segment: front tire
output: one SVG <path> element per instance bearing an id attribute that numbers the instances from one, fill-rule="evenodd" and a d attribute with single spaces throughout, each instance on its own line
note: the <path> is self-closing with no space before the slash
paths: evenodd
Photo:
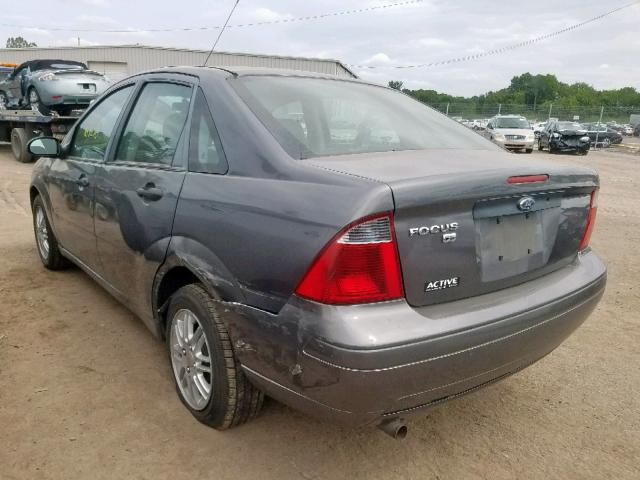
<path id="1" fill-rule="evenodd" d="M 33 220 L 33 224 L 38 254 L 43 264 L 47 269 L 54 270 L 60 270 L 68 267 L 71 263 L 61 254 L 57 240 L 51 228 L 42 199 L 39 195 L 34 198 L 32 206 Z"/>
<path id="2" fill-rule="evenodd" d="M 201 285 L 192 284 L 181 288 L 171 297 L 167 315 L 167 328 L 166 335 L 170 361 L 178 395 L 183 403 L 197 420 L 220 431 L 245 423 L 258 415 L 264 398 L 263 393 L 249 382 L 235 357 L 230 337 L 219 312 L 219 306 Z"/>

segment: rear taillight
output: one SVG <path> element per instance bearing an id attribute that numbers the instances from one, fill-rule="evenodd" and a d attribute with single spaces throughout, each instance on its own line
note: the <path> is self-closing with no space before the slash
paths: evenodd
<path id="1" fill-rule="evenodd" d="M 580 252 L 588 247 L 593 230 L 595 222 L 597 210 L 598 189 L 595 189 L 591 194 L 589 209 L 585 228 L 581 242 L 579 248 Z"/>
<path id="2" fill-rule="evenodd" d="M 404 297 L 401 272 L 393 223 L 392 213 L 384 213 L 362 219 L 348 226 L 336 235 L 324 248 L 316 258 L 295 291 L 297 295 L 325 304 L 358 304 L 385 301 Z"/>

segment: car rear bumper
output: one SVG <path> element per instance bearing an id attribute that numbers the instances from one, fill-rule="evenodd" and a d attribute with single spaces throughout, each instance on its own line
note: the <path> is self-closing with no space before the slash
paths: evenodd
<path id="1" fill-rule="evenodd" d="M 93 99 L 97 98 L 98 94 L 85 94 L 81 95 L 53 95 L 46 98 L 41 99 L 45 104 L 50 105 L 79 105 L 86 106 L 90 104 Z"/>
<path id="2" fill-rule="evenodd" d="M 387 418 L 404 417 L 494 382 L 518 371 L 550 353 L 582 323 L 596 306 L 604 291 L 606 280 L 606 269 L 594 252 L 579 256 L 572 265 L 523 285 L 464 300 L 414 309 L 403 301 L 359 307 L 330 307 L 296 299 L 280 313 L 281 322 L 261 332 L 250 332 L 244 323 L 239 332 L 242 344 L 252 346 L 246 351 L 240 348 L 239 355 L 247 376 L 269 395 L 297 409 L 318 417 L 354 426 L 380 422 Z M 289 345 L 266 344 L 251 335 L 264 335 L 272 341 L 282 334 L 283 328 L 292 334 L 288 339 L 297 343 L 295 353 L 288 351 Z"/>

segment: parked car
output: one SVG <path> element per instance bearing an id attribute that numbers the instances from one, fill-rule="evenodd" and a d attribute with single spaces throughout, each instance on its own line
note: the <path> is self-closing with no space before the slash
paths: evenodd
<path id="1" fill-rule="evenodd" d="M 105 91 L 109 84 L 108 79 L 102 74 L 89 70 L 84 63 L 65 60 L 32 60 L 19 65 L 5 80 L 0 82 L 0 109 L 29 107 L 44 114 L 48 114 L 54 111 L 62 115 L 67 115 L 74 109 L 86 108 L 92 100 Z"/>
<path id="2" fill-rule="evenodd" d="M 485 136 L 495 143 L 509 150 L 515 150 L 526 151 L 526 153 L 532 153 L 535 140 L 535 135 L 530 124 L 524 117 L 513 115 L 499 115 L 489 120 L 485 134 Z"/>
<path id="3" fill-rule="evenodd" d="M 635 136 L 640 136 L 640 124 L 639 124 L 635 126 L 633 134 Z"/>
<path id="4" fill-rule="evenodd" d="M 596 124 L 589 124 L 585 125 L 589 137 L 592 144 L 600 145 L 606 148 L 613 144 L 618 144 L 622 142 L 623 138 L 622 134 L 615 130 L 603 124 Z"/>
<path id="5" fill-rule="evenodd" d="M 623 126 L 623 131 L 619 133 L 621 133 L 626 136 L 632 136 L 634 131 L 633 125 L 627 124 Z"/>
<path id="6" fill-rule="evenodd" d="M 565 152 L 574 152 L 579 154 L 586 155 L 590 148 L 590 139 L 586 128 L 582 125 L 578 123 L 570 121 L 554 121 L 549 122 L 543 131 L 541 131 L 538 141 L 538 150 L 548 149 L 550 153 Z"/>
<path id="7" fill-rule="evenodd" d="M 596 215 L 599 178 L 592 169 L 535 161 L 518 163 L 504 150 L 442 114 L 393 89 L 319 74 L 268 70 L 174 67 L 137 75 L 121 81 L 90 106 L 61 143 L 50 137 L 31 139 L 29 151 L 40 158 L 34 167 L 30 191 L 37 251 L 44 266 L 55 271 L 74 262 L 138 315 L 156 336 L 165 340 L 179 398 L 198 421 L 219 429 L 237 426 L 258 414 L 264 393 L 311 415 L 351 425 L 375 424 L 394 437 L 406 434 L 405 418 L 514 374 L 551 352 L 585 320 L 603 295 L 607 269 L 588 245 Z M 327 130 L 333 125 L 342 130 L 338 136 Z M 343 133 L 354 124 L 357 135 Z"/>
<path id="8" fill-rule="evenodd" d="M 541 131 L 544 130 L 544 129 L 548 122 L 546 121 L 544 122 L 538 122 L 533 124 L 532 126 L 534 133 L 536 139 L 538 139 Z"/>

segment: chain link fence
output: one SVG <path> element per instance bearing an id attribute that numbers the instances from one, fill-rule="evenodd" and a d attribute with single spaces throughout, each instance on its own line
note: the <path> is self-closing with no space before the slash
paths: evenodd
<path id="1" fill-rule="evenodd" d="M 622 124 L 631 123 L 631 115 L 640 115 L 640 107 L 616 106 L 569 106 L 546 104 L 536 106 L 520 104 L 477 104 L 455 103 L 437 103 L 430 106 L 450 116 L 469 120 L 480 119 L 487 119 L 499 114 L 506 115 L 511 114 L 525 116 L 530 122 L 542 122 L 554 117 L 560 120 L 574 120 L 582 122 L 616 122 Z"/>

